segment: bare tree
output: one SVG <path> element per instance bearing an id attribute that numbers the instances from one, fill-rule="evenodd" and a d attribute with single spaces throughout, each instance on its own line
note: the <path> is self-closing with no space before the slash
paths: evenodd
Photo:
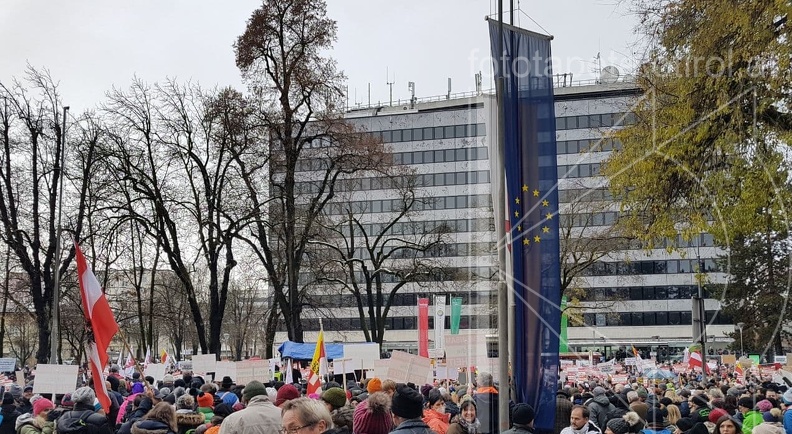
<path id="1" fill-rule="evenodd" d="M 300 276 L 307 245 L 316 232 L 315 225 L 324 207 L 334 196 L 334 184 L 340 175 L 354 173 L 374 167 L 382 162 L 383 148 L 365 136 L 352 134 L 353 130 L 341 120 L 338 113 L 343 99 L 342 85 L 343 75 L 336 70 L 335 61 L 323 55 L 336 39 L 336 23 L 327 17 L 325 0 L 264 0 L 261 7 L 253 12 L 245 30 L 236 43 L 236 61 L 255 98 L 260 123 L 266 127 L 270 155 L 269 200 L 256 191 L 249 190 L 253 209 L 260 214 L 248 238 L 268 272 L 274 300 L 284 318 L 289 339 L 299 342 L 303 341 L 303 325 L 301 319 L 303 305 Z M 323 153 L 324 157 L 313 172 L 313 189 L 302 192 L 298 190 L 299 177 L 298 162 L 310 160 L 318 161 Z M 249 169 L 246 176 L 256 176 Z"/>

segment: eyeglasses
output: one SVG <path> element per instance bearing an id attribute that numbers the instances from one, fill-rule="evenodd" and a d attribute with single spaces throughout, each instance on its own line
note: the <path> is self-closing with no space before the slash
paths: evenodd
<path id="1" fill-rule="evenodd" d="M 303 429 L 306 428 L 316 425 L 319 422 L 313 422 L 315 423 L 308 424 L 295 428 L 291 428 L 289 429 L 285 428 L 281 428 L 279 431 L 280 434 L 296 434 Z"/>

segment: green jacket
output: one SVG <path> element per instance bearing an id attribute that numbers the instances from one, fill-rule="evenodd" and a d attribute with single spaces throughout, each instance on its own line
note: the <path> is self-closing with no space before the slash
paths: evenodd
<path id="1" fill-rule="evenodd" d="M 214 416 L 213 409 L 209 407 L 198 407 L 197 410 L 200 413 L 204 415 L 206 423 L 210 423 L 213 416 Z M 760 418 L 761 420 L 761 415 Z"/>
<path id="2" fill-rule="evenodd" d="M 755 410 L 751 410 L 744 415 L 742 429 L 743 434 L 752 434 L 753 428 L 763 422 L 763 414 L 760 412 Z"/>
<path id="3" fill-rule="evenodd" d="M 38 428 L 32 421 L 22 424 L 17 431 L 17 434 L 53 434 L 55 427 L 54 422 L 47 421 L 42 428 Z"/>

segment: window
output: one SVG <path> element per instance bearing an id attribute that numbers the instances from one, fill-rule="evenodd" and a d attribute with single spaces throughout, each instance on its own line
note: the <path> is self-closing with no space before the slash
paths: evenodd
<path id="1" fill-rule="evenodd" d="M 454 127 L 454 137 L 457 138 L 463 138 L 467 136 L 466 131 L 466 125 L 458 125 Z"/>
<path id="2" fill-rule="evenodd" d="M 382 131 L 382 139 L 384 143 L 391 143 L 392 141 L 392 131 Z"/>
<path id="3" fill-rule="evenodd" d="M 578 116 L 578 128 L 589 128 L 589 117 L 584 115 L 585 116 Z"/>
<path id="4" fill-rule="evenodd" d="M 448 139 L 454 137 L 454 126 L 445 126 L 443 132 L 443 136 Z"/>
<path id="5" fill-rule="evenodd" d="M 422 154 L 422 161 L 425 163 L 434 163 L 434 151 L 423 151 Z"/>
<path id="6" fill-rule="evenodd" d="M 434 128 L 428 127 L 422 129 L 422 132 L 423 140 L 431 140 L 434 138 L 433 129 Z"/>
<path id="7" fill-rule="evenodd" d="M 421 128 L 414 128 L 411 133 L 413 142 L 414 141 L 419 141 L 424 140 L 423 133 L 424 130 Z"/>
<path id="8" fill-rule="evenodd" d="M 402 130 L 402 140 L 406 142 L 412 141 L 413 139 L 413 130 L 411 129 L 404 129 L 406 130 Z"/>
<path id="9" fill-rule="evenodd" d="M 395 142 L 402 142 L 402 130 L 393 130 L 392 133 L 392 141 Z"/>
<path id="10" fill-rule="evenodd" d="M 444 138 L 443 131 L 443 127 L 434 127 L 434 139 L 442 139 Z"/>
<path id="11" fill-rule="evenodd" d="M 455 161 L 466 161 L 468 160 L 467 155 L 467 149 L 465 148 L 459 148 L 461 149 L 456 149 L 455 156 Z"/>

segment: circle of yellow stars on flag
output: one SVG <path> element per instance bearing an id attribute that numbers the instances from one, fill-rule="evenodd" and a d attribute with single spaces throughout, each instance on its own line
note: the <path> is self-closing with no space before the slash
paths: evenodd
<path id="1" fill-rule="evenodd" d="M 542 234 L 550 234 L 550 227 L 546 224 L 537 225 L 537 231 L 532 235 L 529 233 L 523 234 L 523 226 L 520 220 L 525 208 L 530 210 L 536 203 L 528 199 L 528 204 L 524 204 L 519 196 L 514 198 L 514 208 L 513 215 L 514 219 L 517 223 L 515 227 L 517 231 L 517 237 L 522 237 L 522 244 L 526 246 L 532 243 L 540 243 L 542 238 Z M 550 209 L 550 203 L 547 199 L 543 199 L 538 203 L 544 216 L 545 223 L 553 219 L 553 214 Z M 537 199 L 541 197 L 541 192 L 537 189 L 531 190 L 528 185 L 523 184 L 521 188 L 523 193 L 528 193 L 527 196 Z"/>

